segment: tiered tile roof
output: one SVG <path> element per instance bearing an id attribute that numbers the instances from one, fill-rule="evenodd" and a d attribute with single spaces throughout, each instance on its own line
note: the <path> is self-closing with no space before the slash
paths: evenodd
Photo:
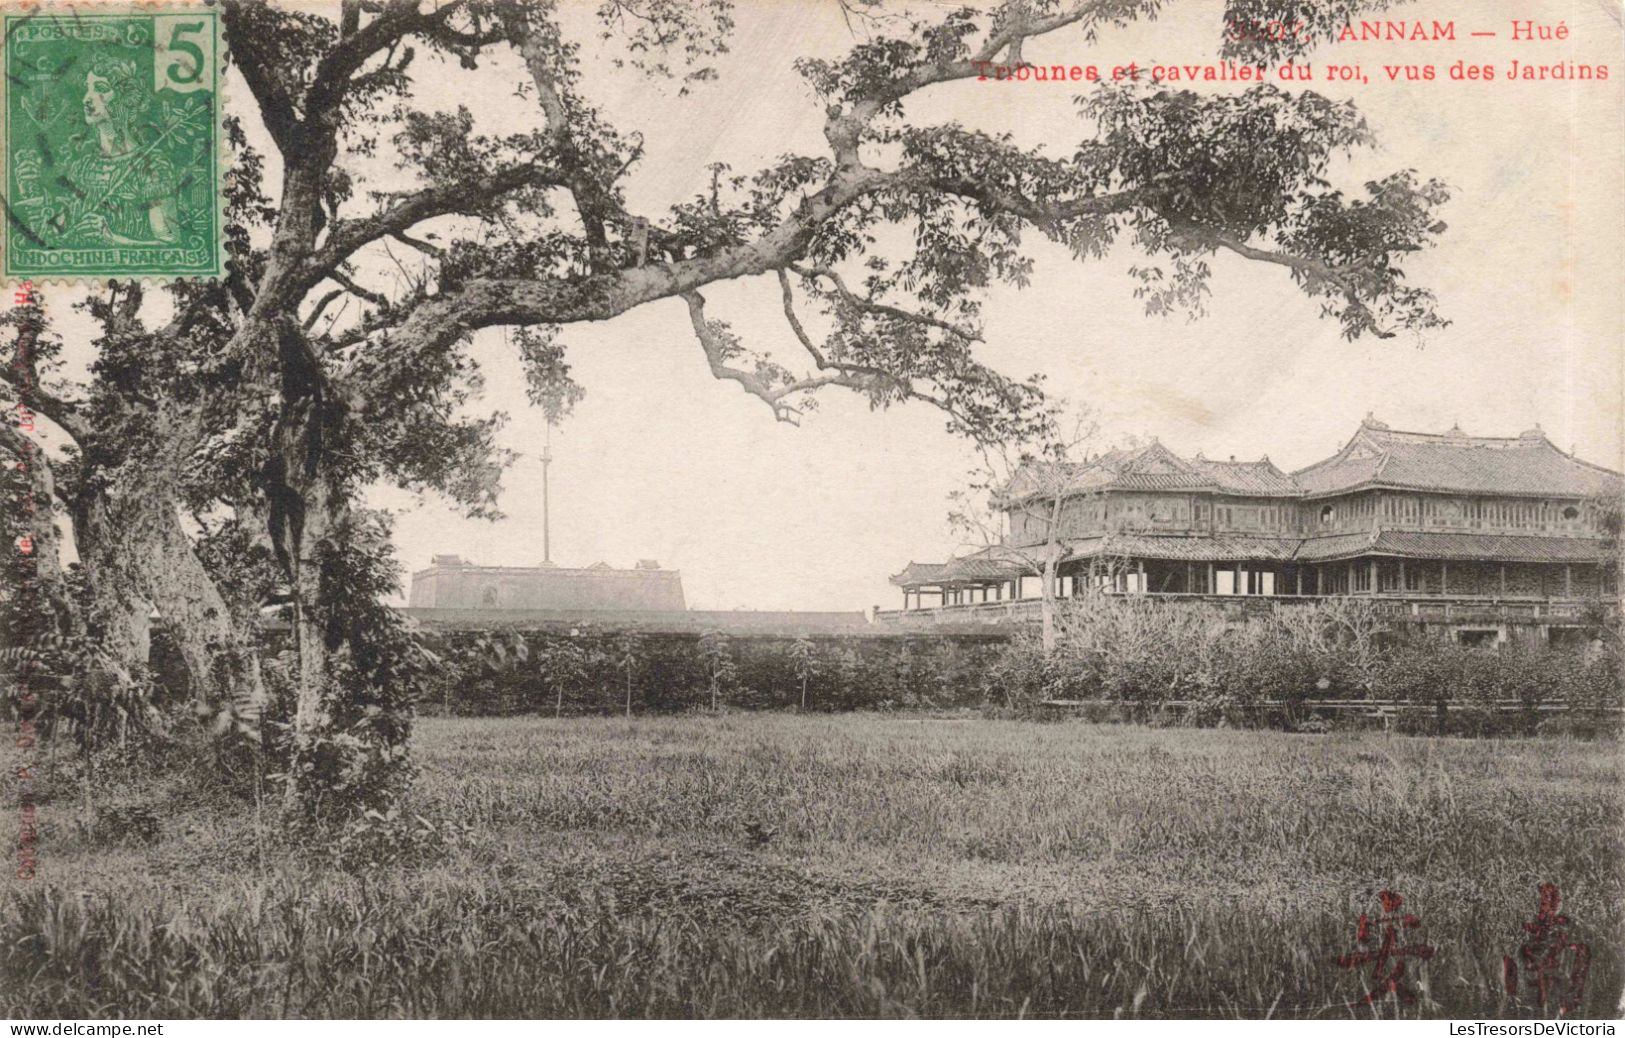
<path id="1" fill-rule="evenodd" d="M 1621 493 L 1621 474 L 1573 457 L 1552 444 L 1538 425 L 1516 437 L 1469 436 L 1457 428 L 1443 434 L 1394 431 L 1370 416 L 1339 454 L 1294 473 L 1293 478 L 1306 496 L 1323 496 L 1374 487 L 1513 496 L 1584 497 Z"/>
<path id="2" fill-rule="evenodd" d="M 1458 428 L 1442 434 L 1395 431 L 1369 416 L 1342 450 L 1330 458 L 1288 475 L 1266 457 L 1250 463 L 1181 456 L 1155 440 L 1140 448 L 1111 451 L 1089 460 L 1047 470 L 1033 469 L 1017 473 L 1006 492 L 1015 499 L 1042 493 L 1057 483 L 1071 493 L 1111 490 L 1185 491 L 1282 498 L 1328 496 L 1376 486 L 1442 492 L 1568 498 L 1622 493 L 1622 474 L 1579 459 L 1557 448 L 1538 426 L 1515 437 L 1468 436 Z"/>
<path id="3" fill-rule="evenodd" d="M 1302 492 L 1293 479 L 1266 458 L 1254 462 L 1214 461 L 1199 455 L 1186 459 L 1155 440 L 1143 447 L 1111 451 L 1083 462 L 1060 465 L 1036 464 L 1017 473 L 1006 489 L 1007 496 L 1018 500 L 1036 495 L 1045 496 L 1052 487 L 1062 486 L 1068 494 L 1108 490 L 1173 491 L 1207 492 L 1243 496 L 1298 496 Z"/>

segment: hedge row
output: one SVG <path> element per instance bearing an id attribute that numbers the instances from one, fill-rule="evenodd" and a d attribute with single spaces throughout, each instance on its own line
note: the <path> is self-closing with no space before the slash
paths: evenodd
<path id="1" fill-rule="evenodd" d="M 1432 730 L 1479 734 L 1504 728 L 1507 700 L 1524 708 L 1508 724 L 1531 731 L 1554 703 L 1581 713 L 1620 706 L 1619 653 L 1596 648 L 1560 651 L 1505 645 L 1496 651 L 1464 647 L 1390 622 L 1366 602 L 1334 601 L 1272 611 L 1237 623 L 1204 608 L 1117 595 L 1065 602 L 1058 617 L 1056 649 L 1045 654 L 1035 633 L 807 638 L 679 634 L 635 635 L 605 631 L 513 630 L 440 634 L 431 645 L 447 664 L 422 706 L 430 712 L 456 714 L 619 713 L 667 713 L 704 708 L 844 710 L 862 709 L 999 707 L 1027 711 L 1053 699 L 1089 702 L 1136 720 L 1302 726 L 1305 700 L 1395 701 L 1415 707 L 1400 719 Z M 1612 631 L 1598 630 L 1599 640 L 1618 639 Z"/>
<path id="2" fill-rule="evenodd" d="M 989 699 L 987 680 L 1004 648 L 1004 636 L 947 638 L 933 635 L 811 638 L 677 634 L 631 636 L 610 632 L 508 631 L 443 635 L 430 645 L 447 664 L 434 688 L 419 703 L 429 713 L 504 715 L 527 713 L 614 713 L 626 711 L 629 694 L 633 713 L 671 713 L 713 706 L 748 709 L 801 708 L 819 711 L 895 708 L 976 707 Z"/>

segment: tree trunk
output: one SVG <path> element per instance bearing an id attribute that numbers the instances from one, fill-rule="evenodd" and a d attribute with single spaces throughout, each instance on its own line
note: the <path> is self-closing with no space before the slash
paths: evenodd
<path id="1" fill-rule="evenodd" d="M 802 712 L 805 712 L 807 705 L 807 696 L 808 678 L 806 674 L 803 674 L 801 682 L 801 695 L 800 708 Z"/>
<path id="2" fill-rule="evenodd" d="M 85 571 L 85 584 L 90 594 L 86 619 L 90 633 L 106 657 L 128 678 L 146 667 L 150 645 L 150 615 L 153 604 L 140 592 L 139 566 L 130 556 L 131 541 L 120 535 L 121 519 L 111 516 L 105 500 L 99 493 L 89 502 L 80 502 L 73 520 L 75 547 Z"/>
<path id="3" fill-rule="evenodd" d="M 1043 653 L 1047 657 L 1055 652 L 1057 640 L 1055 618 L 1055 586 L 1058 568 L 1058 546 L 1052 542 L 1047 553 L 1042 567 L 1041 606 L 1041 641 Z"/>
<path id="4" fill-rule="evenodd" d="M 148 550 L 136 553 L 141 563 L 142 586 L 158 610 L 166 633 L 175 641 L 185 664 L 196 705 L 212 713 L 227 711 L 240 723 L 258 724 L 267 699 L 248 618 L 234 617 L 219 590 L 203 566 L 180 523 L 175 503 L 165 499 L 148 515 L 149 525 L 140 531 L 140 542 Z"/>
<path id="5" fill-rule="evenodd" d="M 265 699 L 254 647 L 247 629 L 231 614 L 181 526 L 173 496 L 174 466 L 166 455 L 151 457 L 136 477 L 104 481 L 100 472 L 84 481 L 64 512 L 89 596 L 82 609 L 72 601 L 63 579 L 55 520 L 60 512 L 48 459 L 30 449 L 34 507 L 29 517 L 35 552 L 36 577 L 46 586 L 59 631 L 91 639 L 96 651 L 79 662 L 88 688 L 105 684 L 127 687 L 140 680 L 149 663 L 154 610 L 178 648 L 190 691 L 198 703 L 233 705 L 238 716 L 256 720 Z"/>
<path id="6" fill-rule="evenodd" d="M 627 672 L 626 683 L 626 715 L 629 720 L 632 716 L 632 677 L 630 667 Z"/>
<path id="7" fill-rule="evenodd" d="M 292 624 L 298 664 L 292 727 L 292 779 L 286 785 L 285 806 L 313 805 L 322 791 L 307 788 L 305 765 L 332 716 L 328 699 L 333 693 L 330 660 L 333 650 L 323 618 L 328 591 L 323 578 L 324 555 L 334 549 L 334 535 L 341 530 L 348 515 L 348 498 L 336 484 L 338 463 L 331 453 L 343 419 L 341 402 L 326 399 L 320 363 L 300 330 L 288 320 L 265 326 L 255 345 L 261 378 L 275 380 L 281 403 L 273 435 L 274 450 L 261 474 L 267 532 L 288 579 L 292 600 Z"/>
<path id="8" fill-rule="evenodd" d="M 291 550 L 290 569 L 292 576 L 292 621 L 298 665 L 293 718 L 293 758 L 295 762 L 308 760 L 329 716 L 327 706 L 329 646 L 321 617 L 323 594 L 319 550 L 329 528 L 323 495 L 318 494 L 308 505 L 286 541 Z M 297 778 L 302 772 L 296 767 L 291 772 L 296 778 L 286 784 L 285 805 L 291 810 L 314 792 Z"/>

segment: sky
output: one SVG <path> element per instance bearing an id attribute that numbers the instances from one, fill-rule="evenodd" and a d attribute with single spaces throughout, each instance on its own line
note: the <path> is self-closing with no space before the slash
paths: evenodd
<path id="1" fill-rule="evenodd" d="M 1602 0 L 1535 0 L 1517 5 L 1520 18 L 1568 25 L 1566 42 L 1514 43 L 1500 4 L 1424 2 L 1396 9 L 1395 15 L 1458 22 L 1458 42 L 1338 44 L 1310 56 L 1317 72 L 1329 61 L 1363 66 L 1367 84 L 1313 84 L 1321 93 L 1355 100 L 1378 135 L 1377 146 L 1340 164 L 1332 179 L 1347 189 L 1402 167 L 1444 180 L 1453 190 L 1441 246 L 1406 263 L 1407 274 L 1435 291 L 1449 326 L 1418 338 L 1346 342 L 1280 269 L 1217 257 L 1208 314 L 1197 320 L 1145 316 L 1127 272 L 1138 258 L 1125 248 L 1085 265 L 1042 243 L 1032 285 L 987 296 L 984 358 L 1011 375 L 1044 372 L 1051 392 L 1092 409 L 1102 445 L 1154 435 L 1177 451 L 1305 466 L 1342 446 L 1368 412 L 1399 429 L 1512 436 L 1538 422 L 1558 446 L 1610 467 L 1621 468 L 1625 159 L 1625 73 L 1617 11 Z M 654 559 L 681 572 L 691 608 L 852 609 L 898 604 L 887 577 L 911 560 L 939 561 L 963 547 L 947 523 L 949 493 L 965 485 L 975 456 L 921 404 L 872 413 L 860 399 L 829 394 L 798 428 L 774 421 L 766 405 L 709 374 L 680 300 L 661 300 L 602 324 L 570 326 L 560 335 L 587 398 L 552 436 L 551 556 L 563 566 Z M 711 161 L 748 174 L 787 152 L 825 154 L 818 103 L 790 66 L 796 55 L 836 56 L 855 41 L 834 0 L 741 2 L 732 50 L 688 98 L 615 67 L 589 44 L 587 91 L 619 128 L 644 133 L 646 158 L 630 174 L 630 209 L 652 214 L 705 188 Z M 396 512 L 396 546 L 408 572 L 447 552 L 489 565 L 531 565 L 542 560 L 541 417 L 524 402 L 523 377 L 502 330 L 488 330 L 473 345 L 487 380 L 480 407 L 510 414 L 498 442 L 522 455 L 505 479 L 502 521 L 460 519 L 444 501 L 380 489 L 371 502 Z M 1073 86 L 970 82 L 934 87 L 908 108 L 923 123 L 958 119 L 1064 156 L 1088 130 L 1076 118 Z M 1027 60 L 1104 65 L 1215 60 L 1220 4 L 1198 2 L 1092 44 L 1067 32 L 1027 46 Z M 492 62 L 477 72 L 420 70 L 429 105 L 469 104 L 485 126 L 510 125 L 535 113 L 511 94 L 519 66 Z M 761 350 L 795 356 L 772 279 L 707 288 L 708 310 Z M 1503 69 L 1515 58 L 1524 63 L 1586 62 L 1611 66 L 1607 82 L 1449 82 L 1445 71 L 1458 58 Z M 1388 84 L 1382 63 L 1436 63 L 1441 81 Z"/>

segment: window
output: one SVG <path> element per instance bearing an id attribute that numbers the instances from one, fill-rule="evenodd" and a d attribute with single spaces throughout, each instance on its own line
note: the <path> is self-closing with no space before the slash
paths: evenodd
<path id="1" fill-rule="evenodd" d="M 1568 506 L 1563 509 L 1561 514 L 1565 520 L 1576 520 L 1579 516 L 1579 510 L 1573 506 Z"/>
<path id="2" fill-rule="evenodd" d="M 1320 522 L 1324 524 L 1332 522 L 1335 519 L 1336 513 L 1335 507 L 1331 505 L 1324 505 L 1320 512 Z"/>

